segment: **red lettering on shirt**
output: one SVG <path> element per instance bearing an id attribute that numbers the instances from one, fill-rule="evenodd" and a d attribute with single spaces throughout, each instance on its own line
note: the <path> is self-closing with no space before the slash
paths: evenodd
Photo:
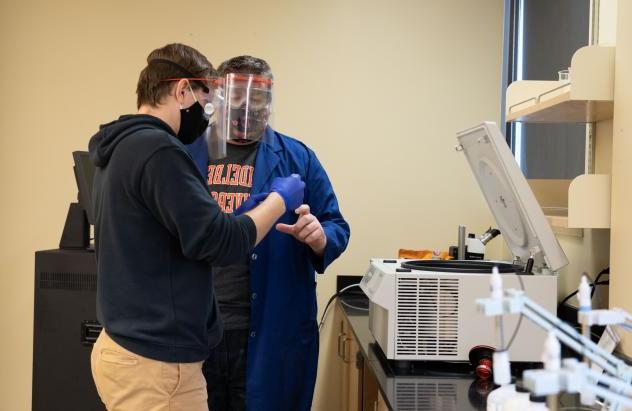
<path id="1" fill-rule="evenodd" d="M 208 166 L 208 173 L 207 180 L 212 198 L 216 201 L 220 208 L 225 213 L 234 213 L 251 195 L 247 192 L 233 192 L 236 191 L 250 191 L 253 183 L 254 167 L 249 165 L 243 165 L 240 163 L 229 163 L 225 164 L 214 164 Z M 232 187 L 242 187 L 245 189 L 237 189 Z"/>
<path id="2" fill-rule="evenodd" d="M 217 185 L 238 186 L 252 188 L 253 177 L 254 171 L 254 167 L 250 166 L 244 166 L 237 164 L 230 163 L 225 166 L 221 164 L 217 165 L 210 165 L 208 169 L 209 170 L 208 177 L 208 185 L 211 186 Z"/>
<path id="3" fill-rule="evenodd" d="M 226 194 L 228 194 L 224 192 L 220 192 L 218 196 L 218 197 L 217 201 L 221 209 L 224 210 L 226 206 Z"/>
<path id="4" fill-rule="evenodd" d="M 207 185 L 211 185 L 214 174 L 215 168 L 217 166 L 213 165 L 209 165 L 208 168 L 207 181 Z"/>
<path id="5" fill-rule="evenodd" d="M 229 185 L 229 181 L 232 170 L 235 165 L 236 164 L 227 164 L 226 171 L 222 179 L 221 184 L 224 185 Z"/>
<path id="6" fill-rule="evenodd" d="M 214 177 L 213 175 L 213 180 L 212 184 L 220 184 L 221 182 L 222 173 L 224 168 L 224 165 L 220 164 L 215 167 Z"/>
<path id="7" fill-rule="evenodd" d="M 239 185 L 241 186 L 248 187 L 252 187 L 252 180 L 254 169 L 254 167 L 250 166 L 243 166 L 241 169 L 239 177 Z"/>
<path id="8" fill-rule="evenodd" d="M 250 194 L 246 193 L 238 193 L 218 192 L 214 191 L 210 193 L 215 200 L 216 200 L 222 212 L 227 213 L 233 213 L 237 209 L 249 198 Z"/>
<path id="9" fill-rule="evenodd" d="M 229 183 L 229 185 L 234 186 L 240 185 L 239 184 L 239 177 L 240 171 L 243 167 L 237 164 L 233 164 L 232 166 L 233 166 L 231 175 Z"/>
<path id="10" fill-rule="evenodd" d="M 250 195 L 249 193 L 237 193 L 236 201 L 235 205 L 235 209 L 239 208 L 245 200 L 247 200 Z"/>

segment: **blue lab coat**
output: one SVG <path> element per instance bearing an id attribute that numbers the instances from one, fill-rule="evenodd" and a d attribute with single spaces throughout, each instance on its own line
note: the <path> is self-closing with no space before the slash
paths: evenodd
<path id="1" fill-rule="evenodd" d="M 256 157 L 252 194 L 269 191 L 270 185 L 274 177 L 285 177 L 294 173 L 299 174 L 306 183 L 304 203 L 310 206 L 312 214 L 319 219 L 327 237 L 327 244 L 323 257 L 317 257 L 308 246 L 298 241 L 293 237 L 273 229 L 254 250 L 251 256 L 250 290 L 251 296 L 251 312 L 247 375 L 247 409 L 254 411 L 299 411 L 310 410 L 316 377 L 319 345 L 315 272 L 322 273 L 345 249 L 349 241 L 350 229 L 340 212 L 334 191 L 326 173 L 313 151 L 302 143 L 268 128 L 259 146 Z M 205 174 L 208 158 L 205 141 L 200 139 L 189 147 L 192 157 Z M 295 224 L 297 217 L 293 210 L 284 214 L 278 222 L 289 224 Z"/>

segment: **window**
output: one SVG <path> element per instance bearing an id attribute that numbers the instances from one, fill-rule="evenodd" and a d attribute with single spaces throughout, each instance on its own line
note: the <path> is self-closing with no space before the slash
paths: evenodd
<path id="1" fill-rule="evenodd" d="M 558 71 L 569 68 L 573 52 L 589 43 L 590 0 L 505 0 L 506 11 L 503 94 L 510 83 L 519 80 L 558 80 Z M 506 129 L 507 140 L 525 176 L 530 179 L 571 179 L 585 172 L 586 132 L 586 124 L 533 124 L 509 123 Z"/>

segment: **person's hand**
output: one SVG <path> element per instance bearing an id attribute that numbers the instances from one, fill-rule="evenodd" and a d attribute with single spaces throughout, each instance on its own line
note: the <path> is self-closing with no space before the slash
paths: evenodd
<path id="1" fill-rule="evenodd" d="M 276 225 L 276 229 L 281 232 L 294 236 L 297 240 L 306 244 L 318 255 L 322 256 L 326 245 L 327 239 L 321 224 L 317 218 L 311 214 L 309 205 L 303 204 L 294 211 L 299 215 L 299 217 L 296 223 L 292 225 L 284 224 L 280 223 Z"/>
<path id="2" fill-rule="evenodd" d="M 234 211 L 234 215 L 238 216 L 247 212 L 258 206 L 262 201 L 266 199 L 269 193 L 265 193 L 251 194 L 248 199 L 244 202 Z"/>
<path id="3" fill-rule="evenodd" d="M 305 184 L 298 174 L 293 174 L 288 177 L 277 177 L 272 180 L 270 191 L 273 192 L 277 192 L 283 199 L 285 204 L 286 210 L 293 210 L 299 207 L 303 201 Z"/>

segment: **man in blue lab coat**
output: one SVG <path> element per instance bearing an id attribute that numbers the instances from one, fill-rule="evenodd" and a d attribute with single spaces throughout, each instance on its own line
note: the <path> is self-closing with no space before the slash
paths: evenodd
<path id="1" fill-rule="evenodd" d="M 322 273 L 346 248 L 350 234 L 349 226 L 340 213 L 337 199 L 325 170 L 312 150 L 299 141 L 275 131 L 268 125 L 273 77 L 269 65 L 263 60 L 248 56 L 239 56 L 224 62 L 218 69 L 222 84 L 217 128 L 214 135 L 226 143 L 221 155 L 209 153 L 207 140 L 201 138 L 188 147 L 192 156 L 207 179 L 211 193 L 226 213 L 248 208 L 265 197 L 273 178 L 297 173 L 306 182 L 304 204 L 296 210 L 286 212 L 272 232 L 255 248 L 248 261 L 225 267 L 214 267 L 215 288 L 225 329 L 222 343 L 214 348 L 204 366 L 210 410 L 280 410 L 297 411 L 310 410 L 316 377 L 319 342 L 318 338 L 315 272 Z"/>

